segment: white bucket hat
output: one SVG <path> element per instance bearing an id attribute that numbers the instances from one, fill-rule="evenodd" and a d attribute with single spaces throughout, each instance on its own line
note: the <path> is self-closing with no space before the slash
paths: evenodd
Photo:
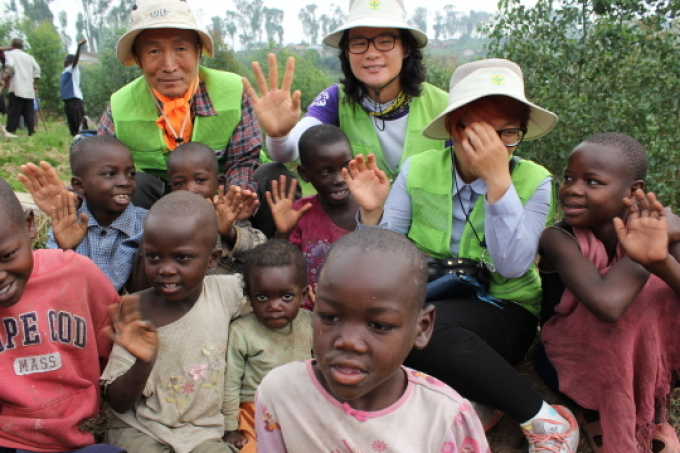
<path id="1" fill-rule="evenodd" d="M 450 139 L 450 135 L 446 128 L 446 115 L 451 112 L 482 97 L 494 95 L 503 95 L 516 99 L 530 107 L 530 115 L 524 140 L 531 140 L 548 134 L 557 124 L 558 118 L 556 114 L 540 107 L 528 101 L 525 96 L 523 76 L 521 69 L 516 63 L 503 59 L 487 59 L 461 65 L 454 72 L 450 84 L 448 104 L 444 111 L 431 122 L 423 131 L 423 135 L 431 139 L 442 140 Z"/>
<path id="2" fill-rule="evenodd" d="M 116 53 L 118 61 L 125 66 L 132 66 L 136 64 L 132 52 L 132 47 L 137 36 L 146 29 L 159 29 L 164 28 L 194 30 L 199 36 L 204 54 L 213 57 L 213 42 L 210 36 L 199 27 L 197 20 L 188 4 L 185 0 L 138 0 L 131 13 L 131 23 L 126 33 L 121 36 L 116 45 Z"/>
<path id="3" fill-rule="evenodd" d="M 341 39 L 345 30 L 360 27 L 383 28 L 392 28 L 405 29 L 409 31 L 416 41 L 418 48 L 424 47 L 428 41 L 426 34 L 420 30 L 409 25 L 406 19 L 407 15 L 404 7 L 403 0 L 350 0 L 349 14 L 346 22 L 323 39 L 323 43 L 334 48 L 339 48 Z"/>

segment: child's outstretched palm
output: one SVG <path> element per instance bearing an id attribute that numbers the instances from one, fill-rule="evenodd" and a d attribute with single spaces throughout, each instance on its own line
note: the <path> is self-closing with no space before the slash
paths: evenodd
<path id="1" fill-rule="evenodd" d="M 21 173 L 17 175 L 18 178 L 26 188 L 32 196 L 36 205 L 44 212 L 49 214 L 51 209 L 54 205 L 55 196 L 69 191 L 59 178 L 54 168 L 48 162 L 40 161 L 39 166 L 30 162 L 20 166 Z"/>
<path id="2" fill-rule="evenodd" d="M 369 224 L 376 224 L 380 219 L 384 205 L 390 190 L 390 182 L 383 170 L 380 170 L 376 162 L 374 154 L 369 154 L 365 160 L 363 155 L 357 155 L 349 164 L 349 168 L 343 169 L 343 176 L 354 198 L 359 205 L 361 209 L 362 222 Z M 369 220 L 367 215 L 373 212 L 378 212 L 375 223 Z"/>
<path id="3" fill-rule="evenodd" d="M 227 235 L 230 231 L 235 221 L 243 209 L 243 200 L 242 191 L 239 187 L 231 185 L 225 194 L 225 186 L 221 185 L 219 188 L 218 195 L 215 195 L 213 202 L 218 224 L 218 232 L 223 236 Z"/>
<path id="4" fill-rule="evenodd" d="M 267 191 L 265 195 L 277 228 L 277 232 L 288 235 L 297 224 L 302 216 L 312 207 L 312 203 L 307 203 L 299 210 L 293 209 L 293 204 L 295 200 L 295 194 L 297 183 L 297 179 L 292 179 L 287 192 L 286 191 L 286 183 L 287 179 L 284 175 L 280 175 L 279 181 L 272 181 L 272 191 Z"/>
<path id="5" fill-rule="evenodd" d="M 113 326 L 106 327 L 106 333 L 112 340 L 124 348 L 131 354 L 138 359 L 147 363 L 151 363 L 155 360 L 158 347 L 158 338 L 155 326 L 149 321 L 142 320 L 139 307 L 140 301 L 139 295 L 133 294 L 122 297 L 120 309 L 115 305 L 109 308 L 109 313 Z"/>
<path id="6" fill-rule="evenodd" d="M 52 219 L 53 234 L 59 248 L 64 249 L 75 249 L 83 240 L 86 234 L 88 226 L 88 216 L 84 213 L 78 215 L 76 206 L 77 200 L 77 196 L 73 193 L 66 192 L 55 195 L 53 204 L 48 211 Z"/>
<path id="7" fill-rule="evenodd" d="M 630 207 L 626 224 L 619 218 L 614 218 L 614 224 L 619 242 L 628 256 L 633 260 L 645 266 L 663 262 L 668 256 L 668 234 L 666 218 L 663 206 L 656 198 L 655 194 L 651 192 L 646 195 L 639 188 L 634 193 L 635 198 L 625 199 L 624 202 Z"/>

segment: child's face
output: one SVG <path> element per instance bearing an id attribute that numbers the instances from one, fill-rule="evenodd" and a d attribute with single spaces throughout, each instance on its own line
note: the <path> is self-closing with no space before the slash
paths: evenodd
<path id="1" fill-rule="evenodd" d="M 195 302 L 200 294 L 202 282 L 207 268 L 215 265 L 221 254 L 220 250 L 214 250 L 216 236 L 212 236 L 212 245 L 197 220 L 189 218 L 173 218 L 171 222 L 167 217 L 149 216 L 146 221 L 143 242 L 143 249 L 145 266 L 147 277 L 153 286 L 166 300 L 176 302 Z"/>
<path id="2" fill-rule="evenodd" d="M 181 190 L 188 190 L 201 196 L 204 198 L 212 200 L 218 189 L 220 181 L 211 167 L 210 163 L 200 156 L 193 156 L 189 153 L 178 159 L 169 166 L 168 171 L 168 177 L 172 191 Z"/>
<path id="3" fill-rule="evenodd" d="M 315 373 L 325 389 L 336 398 L 356 409 L 371 411 L 383 409 L 397 401 L 403 393 L 406 381 L 401 365 L 413 347 L 422 348 L 426 346 L 431 334 L 434 317 L 432 307 L 421 308 L 412 290 L 404 290 L 404 284 L 411 280 L 412 266 L 402 261 L 395 260 L 394 255 L 379 253 L 366 254 L 357 249 L 349 249 L 331 255 L 331 259 L 326 261 L 318 286 L 313 320 L 314 346 L 316 356 Z"/>
<path id="4" fill-rule="evenodd" d="M 30 238 L 36 234 L 32 215 L 28 216 L 25 224 L 16 226 L 14 221 L 8 218 L 7 214 L 0 214 L 0 308 L 10 307 L 16 304 L 21 298 L 28 280 L 33 269 L 33 256 Z"/>
<path id="5" fill-rule="evenodd" d="M 567 166 L 564 172 L 564 180 L 559 191 L 559 200 L 564 212 L 564 220 L 572 226 L 594 229 L 603 226 L 611 226 L 613 218 L 617 216 L 625 218 L 626 208 L 622 202 L 623 198 L 631 195 L 633 183 L 627 176 L 629 172 L 624 165 L 622 154 L 617 148 L 599 144 L 583 142 L 573 150 L 569 157 Z"/>
<path id="6" fill-rule="evenodd" d="M 109 220 L 115 220 L 129 205 L 136 190 L 135 167 L 131 153 L 125 147 L 118 145 L 110 145 L 96 150 L 97 158 L 92 160 L 83 177 L 72 177 L 72 184 L 77 192 L 84 195 L 89 209 L 100 223 L 105 224 Z"/>
<path id="7" fill-rule="evenodd" d="M 313 153 L 313 157 L 307 165 L 298 167 L 301 178 L 305 181 L 311 183 L 318 193 L 320 197 L 325 203 L 332 204 L 342 204 L 346 202 L 350 195 L 349 190 L 342 175 L 342 169 L 347 167 L 350 161 L 353 157 L 349 143 L 343 140 L 332 144 L 317 146 Z"/>
<path id="8" fill-rule="evenodd" d="M 307 286 L 299 284 L 296 269 L 293 265 L 274 267 L 257 267 L 252 270 L 248 283 L 248 292 L 254 314 L 258 320 L 268 327 L 274 329 L 285 327 L 295 319 L 302 303 L 307 294 Z"/>

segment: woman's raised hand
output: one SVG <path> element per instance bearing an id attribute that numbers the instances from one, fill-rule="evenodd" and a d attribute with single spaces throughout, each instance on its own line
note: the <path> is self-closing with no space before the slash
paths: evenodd
<path id="1" fill-rule="evenodd" d="M 378 167 L 373 154 L 369 154 L 365 160 L 363 155 L 359 154 L 354 159 L 350 161 L 348 168 L 343 168 L 343 176 L 353 196 L 360 207 L 360 218 L 362 224 L 369 225 L 377 225 L 381 220 L 384 205 L 390 190 L 390 182 L 385 173 Z"/>
<path id="2" fill-rule="evenodd" d="M 298 122 L 301 114 L 301 92 L 297 90 L 291 94 L 291 89 L 295 67 L 295 60 L 292 56 L 288 58 L 285 71 L 280 88 L 278 88 L 278 72 L 276 55 L 268 53 L 269 81 L 268 85 L 258 62 L 253 62 L 252 66 L 261 95 L 259 97 L 247 78 L 243 78 L 244 89 L 252 100 L 259 124 L 270 137 L 281 137 L 287 135 Z"/>

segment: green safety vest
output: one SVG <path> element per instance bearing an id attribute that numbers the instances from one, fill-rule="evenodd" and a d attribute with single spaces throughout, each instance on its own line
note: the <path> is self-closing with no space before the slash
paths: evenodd
<path id="1" fill-rule="evenodd" d="M 129 147 L 135 160 L 137 169 L 165 178 L 169 151 L 165 143 L 163 130 L 156 125 L 158 113 L 154 100 L 142 76 L 120 89 L 111 96 L 111 107 L 116 137 Z M 210 147 L 221 158 L 234 130 L 241 120 L 241 108 L 243 88 L 241 77 L 231 73 L 199 67 L 199 75 L 204 84 L 217 115 L 208 117 L 196 115 L 193 120 L 193 128 L 191 141 L 201 142 Z M 223 159 L 220 159 L 220 170 L 223 170 Z"/>
<path id="2" fill-rule="evenodd" d="M 407 235 L 424 254 L 440 258 L 452 258 L 451 245 L 453 210 L 453 198 L 451 194 L 453 183 L 453 170 L 450 152 L 434 150 L 411 158 L 407 181 L 407 189 L 412 205 L 412 222 Z M 533 263 L 527 272 L 519 278 L 506 278 L 495 272 L 491 274 L 489 293 L 497 298 L 516 302 L 535 315 L 539 317 L 541 298 L 541 285 L 536 267 Z M 470 214 L 469 219 L 479 237 L 478 241 L 469 223 L 464 226 L 458 250 L 458 257 L 481 261 L 483 250 L 479 241 L 484 241 L 485 231 L 485 197 L 479 196 Z M 550 176 L 548 170 L 532 161 L 518 160 L 511 174 L 512 182 L 523 206 L 528 201 L 543 180 Z M 546 223 L 551 222 L 554 214 L 554 205 L 552 202 Z M 487 252 L 483 259 L 489 263 L 493 262 Z"/>
<path id="3" fill-rule="evenodd" d="M 385 161 L 372 118 L 358 103 L 348 101 L 341 86 L 340 88 L 339 115 L 340 127 L 346 134 L 352 147 L 354 155 L 361 154 L 366 156 L 370 153 L 374 154 L 379 167 L 392 180 L 398 175 L 399 169 L 405 160 L 410 156 L 434 149 L 445 150 L 445 141 L 429 139 L 423 136 L 422 132 L 429 123 L 446 108 L 448 100 L 447 93 L 427 83 L 422 83 L 423 90 L 421 95 L 412 99 L 409 108 L 406 133 L 401 160 L 398 168 L 394 171 L 389 169 Z"/>

